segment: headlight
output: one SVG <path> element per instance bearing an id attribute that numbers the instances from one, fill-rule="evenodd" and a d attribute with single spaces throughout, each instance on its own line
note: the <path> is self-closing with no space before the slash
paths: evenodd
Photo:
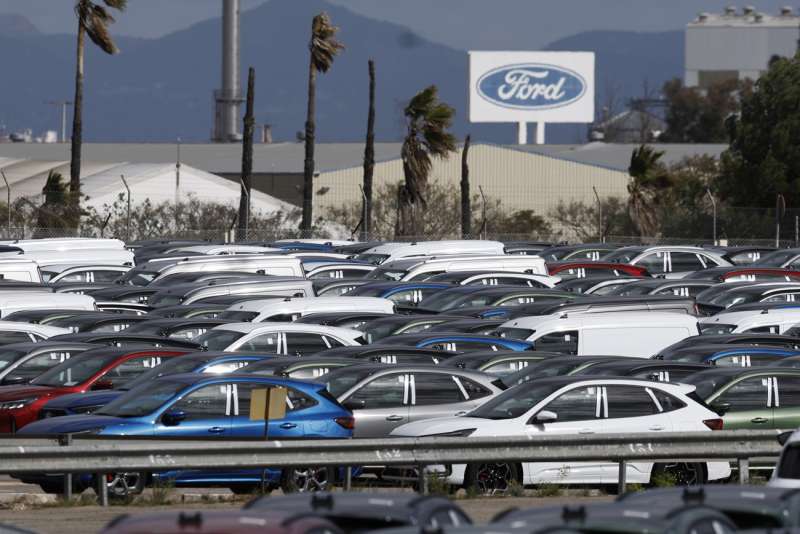
<path id="1" fill-rule="evenodd" d="M 475 432 L 476 428 L 472 428 L 468 429 L 464 429 L 445 433 L 426 435 L 421 437 L 465 437 L 469 436 Z"/>
<path id="2" fill-rule="evenodd" d="M 30 398 L 11 401 L 0 402 L 0 410 L 13 410 L 20 409 L 38 400 L 38 396 L 33 398 Z"/>

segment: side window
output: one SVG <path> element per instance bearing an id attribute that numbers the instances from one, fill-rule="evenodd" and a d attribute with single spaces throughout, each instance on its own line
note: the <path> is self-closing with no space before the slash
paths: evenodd
<path id="1" fill-rule="evenodd" d="M 186 415 L 185 420 L 189 421 L 194 420 L 225 417 L 226 413 L 228 394 L 228 389 L 226 385 L 222 384 L 216 384 L 200 388 L 190 393 L 172 405 L 170 410 L 175 411 L 183 411 Z"/>
<path id="2" fill-rule="evenodd" d="M 322 336 L 318 334 L 308 333 L 288 332 L 286 334 L 287 354 L 301 356 L 315 353 L 330 348 L 328 343 L 326 343 Z"/>
<path id="3" fill-rule="evenodd" d="M 90 275 L 92 273 L 86 272 L 76 272 L 69 274 L 62 277 L 59 282 L 69 283 L 74 282 L 91 282 Z"/>
<path id="4" fill-rule="evenodd" d="M 793 293 L 784 293 L 780 294 L 777 294 L 761 300 L 761 302 L 795 302 L 797 299 L 797 295 Z"/>
<path id="5" fill-rule="evenodd" d="M 579 338 L 578 331 L 568 331 L 564 332 L 554 332 L 543 335 L 534 341 L 534 348 L 539 351 L 558 352 L 575 355 L 578 351 L 578 342 Z"/>
<path id="6" fill-rule="evenodd" d="M 767 377 L 753 377 L 741 381 L 728 388 L 714 402 L 714 404 L 729 404 L 730 408 L 729 412 L 743 411 L 748 410 L 759 410 L 767 407 L 768 398 L 769 380 Z"/>
<path id="7" fill-rule="evenodd" d="M 135 378 L 142 373 L 156 367 L 162 363 L 162 358 L 158 356 L 145 356 L 128 359 L 107 372 L 103 377 L 107 379 L 112 380 L 115 388 L 125 384 Z"/>
<path id="8" fill-rule="evenodd" d="M 494 363 L 482 369 L 483 372 L 500 376 L 504 376 L 516 372 L 529 365 L 529 360 L 515 360 L 511 359 Z"/>
<path id="9" fill-rule="evenodd" d="M 479 384 L 469 379 L 462 377 L 456 377 L 456 380 L 461 383 L 470 400 L 482 398 L 486 397 L 492 394 L 490 390 Z"/>
<path id="10" fill-rule="evenodd" d="M 412 404 L 419 406 L 445 404 L 463 402 L 465 399 L 465 392 L 461 392 L 460 384 L 456 383 L 453 376 L 445 373 L 414 373 L 413 378 L 414 390 L 414 394 L 412 398 Z"/>
<path id="11" fill-rule="evenodd" d="M 652 274 L 662 274 L 666 272 L 666 254 L 663 252 L 655 252 L 645 256 L 638 261 L 637 265 L 645 268 Z"/>
<path id="12" fill-rule="evenodd" d="M 183 339 L 190 340 L 194 338 L 207 332 L 209 327 L 203 326 L 197 326 L 195 327 L 189 327 L 183 328 L 176 330 L 169 334 L 168 338 L 175 339 Z"/>
<path id="13" fill-rule="evenodd" d="M 239 350 L 265 351 L 270 352 L 279 352 L 280 348 L 279 343 L 280 337 L 280 333 L 269 333 L 267 334 L 263 334 L 243 343 Z"/>
<path id="14" fill-rule="evenodd" d="M 564 393 L 549 403 L 544 409 L 558 414 L 556 422 L 567 422 L 591 420 L 600 418 L 601 412 L 601 405 L 599 397 L 599 387 L 591 386 L 573 389 Z"/>
<path id="15" fill-rule="evenodd" d="M 242 417 L 249 417 L 250 411 L 250 404 L 253 390 L 264 389 L 268 386 L 258 383 L 245 383 L 241 384 L 233 384 L 232 389 L 233 393 L 237 401 L 233 404 L 233 410 L 232 415 Z M 311 407 L 317 404 L 315 400 L 301 392 L 291 388 L 287 388 L 286 411 L 291 412 L 297 411 Z"/>
<path id="16" fill-rule="evenodd" d="M 14 376 L 23 376 L 32 378 L 69 359 L 71 354 L 65 351 L 48 352 L 33 357 L 16 367 L 10 374 Z"/>
<path id="17" fill-rule="evenodd" d="M 606 395 L 608 418 L 621 418 L 647 416 L 659 413 L 658 408 L 646 388 L 635 386 L 609 386 L 604 388 Z"/>
<path id="18" fill-rule="evenodd" d="M 323 335 L 322 337 L 328 348 L 335 348 L 344 346 L 345 345 L 338 340 L 334 338 L 329 336 Z"/>
<path id="19" fill-rule="evenodd" d="M 363 386 L 353 394 L 350 398 L 357 401 L 364 401 L 366 409 L 397 407 L 407 403 L 409 401 L 406 383 L 406 374 L 395 373 L 376 378 Z"/>
<path id="20" fill-rule="evenodd" d="M 112 282 L 123 275 L 124 273 L 119 271 L 111 270 L 100 270 L 92 272 L 93 276 L 93 282 L 104 283 Z"/>
<path id="21" fill-rule="evenodd" d="M 657 389 L 648 389 L 655 397 L 664 413 L 673 411 L 684 407 L 687 405 L 682 401 L 667 393 Z"/>
<path id="22" fill-rule="evenodd" d="M 312 380 L 320 377 L 331 371 L 331 367 L 329 366 L 322 365 L 320 366 L 304 367 L 296 369 L 288 373 L 288 377 L 299 379 L 310 379 Z"/>
<path id="23" fill-rule="evenodd" d="M 684 252 L 670 252 L 670 263 L 672 272 L 681 272 L 702 270 L 706 268 L 706 264 L 701 261 L 696 254 Z"/>
<path id="24" fill-rule="evenodd" d="M 793 408 L 800 406 L 800 377 L 792 376 L 785 376 L 777 375 L 778 392 L 776 396 L 778 406 L 782 407 Z"/>

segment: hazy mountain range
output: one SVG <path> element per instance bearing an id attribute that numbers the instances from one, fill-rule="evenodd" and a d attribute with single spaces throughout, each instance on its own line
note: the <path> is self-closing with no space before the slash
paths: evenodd
<path id="1" fill-rule="evenodd" d="M 318 83 L 318 139 L 323 142 L 363 140 L 366 121 L 367 89 L 366 62 L 371 57 L 376 59 L 378 104 L 377 137 L 381 140 L 396 140 L 402 136 L 402 106 L 415 92 L 429 84 L 438 84 L 442 98 L 457 109 L 456 131 L 460 136 L 470 130 L 478 140 L 501 143 L 513 142 L 517 138 L 514 125 L 469 125 L 467 121 L 467 52 L 428 41 L 403 26 L 370 19 L 323 0 L 274 0 L 243 13 L 241 22 L 243 78 L 249 65 L 257 71 L 256 111 L 257 123 L 271 122 L 276 141 L 293 140 L 304 122 L 307 67 L 307 38 L 311 16 L 324 9 L 341 29 L 340 38 L 347 46 L 329 74 L 322 75 Z M 157 39 L 118 38 L 121 55 L 108 58 L 90 47 L 86 65 L 85 139 L 113 141 L 204 141 L 210 137 L 212 124 L 212 92 L 220 83 L 220 21 L 211 19 Z M 59 127 L 59 111 L 44 102 L 73 97 L 74 35 L 41 34 L 24 16 L 0 16 L 0 60 L 4 66 L 5 82 L 0 88 L 0 122 L 11 130 L 31 128 L 36 132 Z M 642 95 L 645 79 L 650 89 L 658 89 L 666 80 L 682 74 L 683 31 L 656 33 L 602 31 L 581 33 L 551 43 L 548 48 L 556 50 L 588 50 L 597 52 L 598 108 L 612 97 L 619 107 L 630 97 Z M 548 131 L 548 142 L 578 142 L 585 139 L 585 126 L 562 126 Z"/>

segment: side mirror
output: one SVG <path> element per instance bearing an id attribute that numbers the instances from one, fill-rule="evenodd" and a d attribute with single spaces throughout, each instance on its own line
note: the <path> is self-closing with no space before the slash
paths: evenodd
<path id="1" fill-rule="evenodd" d="M 0 384 L 5 385 L 17 385 L 24 384 L 29 382 L 29 378 L 24 376 L 18 375 L 11 375 L 13 376 L 8 376 L 3 379 Z"/>
<path id="2" fill-rule="evenodd" d="M 731 407 L 731 403 L 721 402 L 715 402 L 711 404 L 711 407 L 718 415 L 723 416 L 729 411 Z"/>
<path id="3" fill-rule="evenodd" d="M 114 388 L 114 385 L 112 381 L 107 379 L 101 379 L 96 382 L 92 385 L 90 389 L 94 391 L 106 390 L 110 390 Z"/>
<path id="4" fill-rule="evenodd" d="M 794 432 L 795 431 L 787 431 L 779 434 L 778 433 L 777 439 L 778 443 L 782 446 L 784 446 L 788 441 Z"/>
<path id="5" fill-rule="evenodd" d="M 546 410 L 542 410 L 533 417 L 532 422 L 534 424 L 543 424 L 556 422 L 558 418 L 557 414 L 554 412 Z"/>
<path id="6" fill-rule="evenodd" d="M 186 419 L 186 412 L 178 410 L 172 410 L 174 411 L 169 411 L 163 414 L 161 421 L 164 426 L 176 426 L 182 421 Z"/>
<path id="7" fill-rule="evenodd" d="M 347 409 L 351 411 L 358 410 L 366 408 L 366 400 L 356 399 L 350 398 L 343 403 L 343 406 Z"/>

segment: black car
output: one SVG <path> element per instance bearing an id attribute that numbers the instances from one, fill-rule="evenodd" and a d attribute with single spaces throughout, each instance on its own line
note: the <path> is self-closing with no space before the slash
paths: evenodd
<path id="1" fill-rule="evenodd" d="M 698 308 L 704 315 L 713 315 L 727 309 L 738 309 L 737 306 L 744 304 L 766 302 L 793 302 L 800 297 L 800 282 L 781 282 L 779 283 L 767 283 L 735 287 L 729 289 L 708 299 L 708 293 L 702 292 L 697 295 Z"/>
<path id="2" fill-rule="evenodd" d="M 560 261 L 574 260 L 589 261 L 597 261 L 608 253 L 618 249 L 619 245 L 608 244 L 604 243 L 588 243 L 584 244 L 555 246 L 542 250 L 538 255 L 542 257 L 548 263 Z"/>
<path id="3" fill-rule="evenodd" d="M 159 336 L 172 339 L 183 339 L 190 340 L 200 335 L 217 326 L 231 322 L 223 319 L 193 318 L 194 319 L 179 318 L 153 318 L 147 317 L 147 320 L 133 325 L 126 330 L 125 334 L 148 335 Z"/>
<path id="4" fill-rule="evenodd" d="M 642 278 L 625 276 L 588 276 L 588 277 L 565 280 L 557 284 L 558 289 L 582 295 L 585 294 L 600 295 L 604 295 L 613 290 L 616 286 L 623 285 L 636 281 L 642 280 Z"/>
<path id="5" fill-rule="evenodd" d="M 447 321 L 464 319 L 464 317 L 459 315 L 453 315 L 438 314 L 434 315 L 396 315 L 378 319 L 368 322 L 359 329 L 364 332 L 363 338 L 368 343 L 375 343 L 390 336 L 409 333 L 417 333 L 425 331 L 435 325 L 443 323 Z"/>
<path id="6" fill-rule="evenodd" d="M 503 319 L 462 318 L 464 319 L 444 322 L 433 326 L 426 331 L 432 332 L 439 332 L 443 331 L 450 332 L 460 332 L 483 335 L 492 335 L 500 325 L 507 321 Z"/>
<path id="7" fill-rule="evenodd" d="M 228 308 L 228 304 L 220 304 L 203 302 L 195 304 L 172 306 L 160 308 L 151 311 L 147 314 L 149 318 L 183 318 L 187 319 L 194 318 L 203 318 L 214 319 L 218 317 Z"/>
<path id="8" fill-rule="evenodd" d="M 313 280 L 312 284 L 317 296 L 341 296 L 346 294 L 356 288 L 366 284 L 374 282 L 373 280 L 360 279 L 317 279 Z"/>
<path id="9" fill-rule="evenodd" d="M 477 351 L 454 356 L 444 361 L 444 365 L 480 371 L 499 376 L 506 376 L 519 371 L 531 365 L 535 365 L 547 359 L 556 357 L 561 358 L 565 357 L 563 353 L 505 351 Z"/>
<path id="10" fill-rule="evenodd" d="M 501 377 L 501 383 L 508 388 L 533 380 L 562 376 L 568 376 L 592 366 L 606 362 L 631 360 L 633 358 L 620 356 L 566 356 L 562 354 L 556 358 L 547 358 L 537 363 L 529 365 L 514 373 Z"/>
<path id="11" fill-rule="evenodd" d="M 660 295 L 686 297 L 692 297 L 718 283 L 711 280 L 689 280 L 685 279 L 673 280 L 653 279 L 655 280 L 639 280 L 631 283 L 616 287 L 607 292 L 606 295 L 613 296 L 637 296 Z"/>
<path id="12" fill-rule="evenodd" d="M 90 332 L 95 333 L 116 333 L 121 332 L 138 322 L 146 320 L 146 315 L 116 313 L 96 312 L 93 314 L 83 314 L 55 319 L 48 322 L 48 326 L 53 326 L 67 329 L 74 333 Z"/>
<path id="13" fill-rule="evenodd" d="M 662 382 L 679 382 L 683 379 L 698 372 L 708 370 L 708 365 L 701 363 L 679 362 L 648 360 L 641 360 L 637 361 L 615 361 L 600 363 L 575 372 L 574 375 L 606 376 L 622 376 Z"/>
<path id="14" fill-rule="evenodd" d="M 541 302 L 561 301 L 575 298 L 574 294 L 556 289 L 522 288 L 515 286 L 459 286 L 438 292 L 422 300 L 414 310 L 418 313 L 438 313 L 455 311 L 460 308 L 483 306 L 495 306 L 510 307 Z"/>
<path id="15" fill-rule="evenodd" d="M 794 350 L 760 345 L 722 344 L 704 344 L 702 345 L 694 345 L 671 351 L 668 355 L 660 354 L 654 357 L 655 360 L 664 361 L 703 363 L 710 365 L 732 367 L 744 367 L 768 365 L 781 360 L 787 356 L 800 354 Z"/>
<path id="16" fill-rule="evenodd" d="M 384 344 L 382 345 L 371 345 L 340 347 L 325 350 L 314 354 L 314 358 L 347 358 L 356 359 L 360 363 L 369 362 L 391 364 L 438 364 L 458 354 L 455 352 L 401 345 Z M 390 337 L 389 341 L 394 340 Z"/>
<path id="17" fill-rule="evenodd" d="M 73 310 L 58 308 L 60 309 L 43 309 L 23 310 L 12 313 L 2 318 L 5 321 L 21 322 L 46 325 L 55 320 L 68 317 L 77 317 L 83 315 L 91 316 L 99 313 L 95 310 Z"/>
<path id="18" fill-rule="evenodd" d="M 65 334 L 51 337 L 49 340 L 54 341 L 68 341 L 120 347 L 135 347 L 180 348 L 196 350 L 201 350 L 201 347 L 196 343 L 187 340 L 169 339 L 158 336 L 126 334 L 78 333 L 73 334 Z"/>
<path id="19" fill-rule="evenodd" d="M 669 360 L 671 355 L 675 352 L 688 347 L 700 345 L 750 345 L 783 348 L 795 350 L 800 348 L 800 339 L 789 336 L 773 334 L 747 333 L 740 334 L 702 335 L 690 336 L 661 350 L 654 358 Z"/>
<path id="20" fill-rule="evenodd" d="M 246 373 L 280 376 L 292 378 L 314 380 L 326 374 L 333 369 L 360 364 L 364 361 L 353 358 L 326 356 L 319 357 L 319 353 L 314 355 L 301 358 L 293 357 L 283 357 L 273 358 L 247 366 L 242 372 Z"/>

